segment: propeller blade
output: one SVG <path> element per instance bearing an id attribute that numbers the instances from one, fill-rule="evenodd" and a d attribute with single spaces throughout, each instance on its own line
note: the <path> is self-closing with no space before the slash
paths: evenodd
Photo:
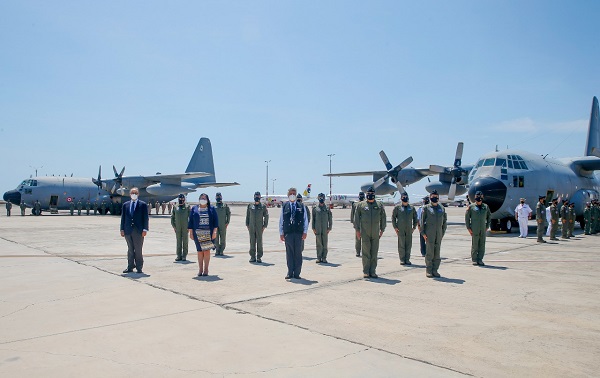
<path id="1" fill-rule="evenodd" d="M 447 168 L 439 165 L 430 165 L 429 168 L 430 171 L 437 173 L 445 173 Z"/>
<path id="2" fill-rule="evenodd" d="M 392 169 L 392 166 L 387 157 L 387 156 L 383 150 L 381 150 L 379 154 L 388 171 Z"/>
<path id="3" fill-rule="evenodd" d="M 454 167 L 460 167 L 461 165 L 462 158 L 463 152 L 464 143 L 463 142 L 459 142 L 457 145 L 457 147 L 455 157 Z"/>
<path id="4" fill-rule="evenodd" d="M 113 166 L 113 169 L 115 177 L 118 177 L 118 174 L 115 166 L 113 164 L 112 168 Z"/>
<path id="5" fill-rule="evenodd" d="M 121 171 L 119 175 L 117 176 L 120 178 L 122 178 L 123 175 L 125 170 L 125 166 L 124 166 Z"/>
<path id="6" fill-rule="evenodd" d="M 404 168 L 408 166 L 413 160 L 412 156 L 407 157 L 404 161 L 394 168 L 395 171 L 399 171 Z"/>
<path id="7" fill-rule="evenodd" d="M 396 185 L 398 190 L 398 193 L 404 193 L 405 191 L 401 183 L 399 182 L 401 181 L 396 181 Z"/>
<path id="8" fill-rule="evenodd" d="M 374 189 L 375 189 L 381 185 L 386 181 L 389 176 L 387 173 L 386 175 L 385 175 L 376 181 L 373 185 Z"/>
<path id="9" fill-rule="evenodd" d="M 448 198 L 450 201 L 454 200 L 456 192 L 456 182 L 455 178 L 453 178 L 449 189 Z"/>

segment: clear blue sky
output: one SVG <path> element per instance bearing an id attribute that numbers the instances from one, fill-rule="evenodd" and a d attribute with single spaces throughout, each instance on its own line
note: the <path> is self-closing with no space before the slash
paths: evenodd
<path id="1" fill-rule="evenodd" d="M 114 164 L 130 175 L 183 172 L 200 137 L 205 136 L 212 140 L 218 181 L 239 181 L 242 186 L 222 189 L 225 199 L 250 200 L 255 190 L 265 191 L 265 160 L 270 160 L 270 178 L 276 178 L 275 191 L 282 194 L 287 187 L 313 184 L 313 193 L 328 192 L 329 153 L 333 153 L 333 172 L 383 169 L 378 153 L 383 148 L 394 165 L 412 154 L 414 167 L 452 164 L 457 141 L 465 142 L 464 163 L 475 162 L 479 156 L 496 148 L 518 148 L 557 157 L 582 155 L 592 98 L 600 94 L 599 1 L 282 1 L 0 1 L 0 193 L 13 188 L 40 166 L 39 175 L 64 174 L 87 177 L 96 176 L 99 164 L 108 178 Z M 334 193 L 356 193 L 366 178 L 333 178 Z M 409 193 L 424 193 L 425 180 L 408 188 Z"/>

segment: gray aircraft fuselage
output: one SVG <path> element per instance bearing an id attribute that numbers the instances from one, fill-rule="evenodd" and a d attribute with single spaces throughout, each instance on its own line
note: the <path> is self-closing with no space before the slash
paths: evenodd
<path id="1" fill-rule="evenodd" d="M 84 204 L 89 200 L 92 204 L 96 201 L 99 207 L 103 201 L 108 205 L 111 202 L 119 203 L 123 200 L 127 200 L 130 198 L 117 195 L 113 195 L 108 191 L 101 189 L 88 178 L 48 176 L 25 179 L 16 189 L 5 193 L 5 200 L 9 201 L 18 206 L 22 199 L 27 207 L 32 207 L 36 200 L 40 202 L 42 210 L 46 210 L 52 208 L 59 210 L 66 210 L 70 208 L 71 202 L 77 203 L 79 200 Z M 150 198 L 152 202 L 158 200 L 159 202 L 172 200 L 175 196 L 149 196 L 145 190 L 140 189 L 140 199 Z"/>
<path id="2" fill-rule="evenodd" d="M 563 198 L 575 203 L 576 216 L 581 219 L 586 202 L 599 198 L 600 188 L 600 177 L 594 172 L 582 172 L 573 162 L 576 158 L 552 159 L 523 151 L 511 150 L 506 150 L 487 154 L 481 157 L 471 171 L 469 178 L 469 198 L 473 202 L 475 191 L 482 191 L 484 195 L 484 200 L 489 206 L 492 213 L 492 219 L 514 218 L 515 209 L 519 203 L 520 198 L 525 198 L 527 202 L 534 210 L 540 196 L 549 196 L 551 193 L 553 198 Z"/>

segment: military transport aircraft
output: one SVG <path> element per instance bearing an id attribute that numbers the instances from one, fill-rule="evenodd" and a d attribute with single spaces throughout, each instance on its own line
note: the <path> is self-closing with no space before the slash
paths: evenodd
<path id="1" fill-rule="evenodd" d="M 239 185 L 237 182 L 227 183 L 216 182 L 211 143 L 208 138 L 201 138 L 188 165 L 185 173 L 173 174 L 157 174 L 153 176 L 123 176 L 125 167 L 119 174 L 113 165 L 114 178 L 101 179 L 101 167 L 97 178 L 60 177 L 56 176 L 37 177 L 24 180 L 16 189 L 4 193 L 3 199 L 17 205 L 23 200 L 28 207 L 32 207 L 35 201 L 39 201 L 43 210 L 52 210 L 69 209 L 71 202 L 75 201 L 103 203 L 121 203 L 123 197 L 128 195 L 128 190 L 133 187 L 138 187 L 140 192 L 140 198 L 146 201 L 170 201 L 181 193 L 190 193 L 199 188 Z"/>
<path id="2" fill-rule="evenodd" d="M 482 191 L 484 195 L 484 202 L 488 204 L 492 213 L 492 229 L 509 231 L 514 227 L 519 228 L 513 214 L 521 196 L 534 208 L 540 196 L 545 195 L 547 205 L 553 197 L 563 198 L 575 203 L 576 219 L 583 225 L 583 212 L 586 202 L 599 198 L 600 186 L 600 177 L 596 171 L 600 170 L 600 135 L 598 98 L 593 99 L 587 139 L 584 156 L 558 159 L 553 159 L 523 151 L 512 150 L 496 151 L 480 157 L 468 176 L 469 184 L 468 195 L 472 202 L 476 191 Z"/>
<path id="3" fill-rule="evenodd" d="M 461 167 L 461 163 L 463 147 L 463 143 L 459 142 L 457 148 L 454 165 L 451 167 L 445 167 L 437 165 L 432 165 L 427 168 L 417 168 L 407 167 L 413 160 L 412 156 L 407 158 L 397 166 L 393 167 L 384 151 L 380 151 L 380 156 L 387 169 L 386 171 L 371 171 L 340 173 L 323 174 L 327 177 L 356 176 L 367 176 L 372 175 L 373 181 L 365 183 L 361 187 L 362 192 L 366 192 L 369 187 L 373 186 L 376 195 L 390 195 L 396 192 L 404 192 L 403 186 L 407 186 L 416 182 L 427 176 L 439 173 L 439 181 L 428 184 L 430 191 L 436 189 L 440 195 L 448 195 L 452 194 L 452 200 L 456 194 L 460 195 L 466 193 L 466 189 L 464 186 L 466 182 L 466 177 L 471 167 Z M 394 185 L 389 184 L 388 180 L 391 180 Z"/>

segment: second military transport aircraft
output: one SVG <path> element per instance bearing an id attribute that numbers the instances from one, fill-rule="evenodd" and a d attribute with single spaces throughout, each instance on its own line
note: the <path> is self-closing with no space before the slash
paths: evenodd
<path id="1" fill-rule="evenodd" d="M 593 99 L 584 156 L 558 159 L 553 159 L 523 151 L 512 150 L 496 151 L 480 157 L 469 173 L 468 181 L 469 185 L 468 196 L 472 202 L 475 192 L 482 191 L 484 195 L 484 200 L 488 205 L 492 213 L 491 230 L 504 230 L 510 232 L 513 227 L 518 227 L 513 214 L 520 198 L 526 198 L 527 202 L 534 208 L 539 196 L 546 196 L 546 205 L 552 198 L 567 199 L 575 204 L 576 219 L 583 225 L 583 213 L 586 202 L 599 198 L 600 186 L 600 178 L 596 171 L 600 170 L 600 135 L 598 98 Z"/>
<path id="2" fill-rule="evenodd" d="M 190 193 L 199 188 L 239 185 L 237 182 L 227 183 L 216 182 L 211 142 L 208 138 L 201 138 L 188 165 L 185 173 L 173 174 L 157 174 L 153 176 L 123 176 L 125 168 L 118 173 L 113 165 L 115 177 L 108 179 L 101 179 L 101 169 L 97 178 L 85 178 L 50 176 L 30 178 L 22 181 L 16 189 L 4 193 L 3 199 L 19 206 L 22 200 L 27 207 L 32 208 L 37 199 L 41 205 L 42 210 L 64 210 L 70 207 L 72 202 L 81 201 L 85 204 L 88 200 L 92 203 L 122 203 L 121 197 L 128 195 L 128 190 L 134 187 L 138 187 L 140 192 L 140 198 L 146 201 L 169 201 L 183 193 Z"/>

